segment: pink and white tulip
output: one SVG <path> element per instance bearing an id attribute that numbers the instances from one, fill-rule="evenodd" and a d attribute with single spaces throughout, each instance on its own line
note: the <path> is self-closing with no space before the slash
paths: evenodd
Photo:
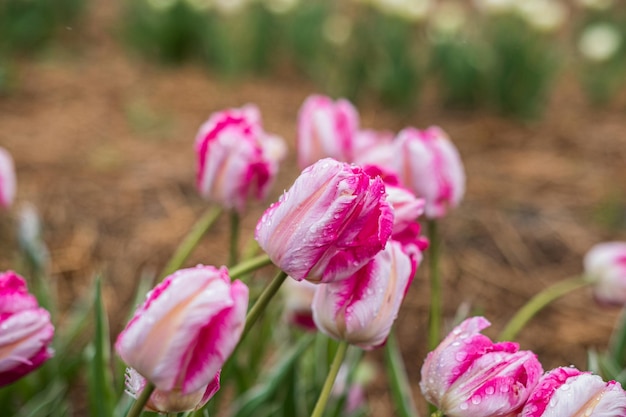
<path id="1" fill-rule="evenodd" d="M 13 271 L 8 271 L 0 274 L 0 387 L 10 384 L 41 366 L 44 362 L 53 356 L 53 350 L 49 347 L 54 334 L 54 328 L 50 321 L 50 315 L 48 311 L 39 307 L 38 303 L 34 296 L 28 292 L 25 280 Z"/>
<path id="2" fill-rule="evenodd" d="M 14 200 L 16 191 L 16 175 L 13 160 L 9 152 L 0 146 L 0 207 L 7 208 L 11 206 Z"/>
<path id="3" fill-rule="evenodd" d="M 380 252 L 368 264 L 346 279 L 341 281 L 318 286 L 313 301 L 313 318 L 319 330 L 333 338 L 343 340 L 367 350 L 379 347 L 385 343 L 413 277 L 419 261 L 405 252 L 400 243 L 390 240 L 384 251 Z"/>
<path id="4" fill-rule="evenodd" d="M 312 95 L 305 100 L 299 112 L 298 121 L 298 134 L 297 138 L 298 164 L 302 170 L 319 160 L 329 157 L 344 162 L 352 162 L 354 144 L 359 125 L 359 116 L 357 110 L 349 101 L 342 99 L 335 101 L 326 96 L 318 95 Z"/>
<path id="5" fill-rule="evenodd" d="M 582 372 L 574 368 L 562 367 L 550 371 L 543 375 L 535 389 L 531 394 L 519 417 L 617 417 L 626 416 L 626 394 L 619 383 L 615 381 L 606 382 L 599 376 L 586 372 Z"/>
<path id="6" fill-rule="evenodd" d="M 519 351 L 519 346 L 512 342 L 493 343 L 490 339 L 479 332 L 491 324 L 482 317 L 474 317 L 465 320 L 448 335 L 435 350 L 429 353 L 422 367 L 420 387 L 426 399 L 438 407 L 447 417 L 496 417 L 513 416 L 521 410 L 543 372 L 542 367 L 535 354 L 529 351 Z"/>
<path id="7" fill-rule="evenodd" d="M 394 149 L 393 142 L 394 136 L 393 132 L 368 130 L 362 130 L 356 133 L 356 136 L 352 162 L 361 165 L 376 165 L 381 167 L 385 167 L 388 169 L 393 166 L 394 154 Z"/>
<path id="8" fill-rule="evenodd" d="M 594 246 L 586 255 L 583 262 L 584 264 L 585 275 L 593 282 L 593 290 L 595 298 L 601 303 L 618 305 L 622 305 L 626 304 L 626 242 L 606 242 Z"/>
<path id="9" fill-rule="evenodd" d="M 201 127 L 196 137 L 195 144 L 197 163 L 197 187 L 202 197 L 219 204 L 228 209 L 234 209 L 240 213 L 244 211 L 248 198 L 253 197 L 259 200 L 265 198 L 278 172 L 279 163 L 286 154 L 286 146 L 281 139 L 264 131 L 262 127 L 260 113 L 255 105 L 247 105 L 241 108 L 227 110 L 215 113 Z"/>
<path id="10" fill-rule="evenodd" d="M 209 266 L 200 266 L 181 270 L 169 276 L 149 293 L 144 304 L 137 309 L 134 316 L 117 339 L 115 346 L 117 352 L 126 363 L 162 391 L 167 392 L 176 390 L 185 395 L 203 390 L 214 378 L 239 341 L 244 327 L 248 301 L 248 288 L 238 280 L 231 283 L 226 269 Z"/>
<path id="11" fill-rule="evenodd" d="M 148 400 L 145 406 L 145 410 L 160 413 L 175 413 L 196 410 L 203 406 L 219 391 L 220 385 L 220 370 L 216 375 L 204 386 L 197 391 L 186 394 L 182 394 L 180 390 L 164 391 L 155 389 Z M 145 378 L 132 368 L 127 368 L 126 375 L 126 392 L 132 397 L 136 399 L 139 397 L 147 382 Z"/>
<path id="12" fill-rule="evenodd" d="M 386 200 L 385 186 L 380 178 L 372 179 L 361 168 L 327 158 L 319 161 L 304 170 L 291 187 L 279 200 L 267 209 L 258 223 L 255 236 L 261 248 L 265 250 L 274 264 L 296 280 L 306 279 L 313 282 L 331 282 L 347 278 L 366 264 L 385 247 L 393 228 L 393 210 Z"/>
<path id="13" fill-rule="evenodd" d="M 399 176 L 403 184 L 418 196 L 425 199 L 425 214 L 427 218 L 432 219 L 440 218 L 446 215 L 449 210 L 459 205 L 465 191 L 465 175 L 463 166 L 458 152 L 443 130 L 437 127 L 432 127 L 422 131 L 412 128 L 406 128 L 400 132 L 394 142 L 394 159 L 392 168 Z"/>

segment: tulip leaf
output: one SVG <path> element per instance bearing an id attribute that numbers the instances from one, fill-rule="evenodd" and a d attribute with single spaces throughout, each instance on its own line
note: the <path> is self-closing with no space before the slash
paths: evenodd
<path id="1" fill-rule="evenodd" d="M 54 381 L 42 391 L 33 396 L 19 411 L 14 417 L 47 417 L 53 415 L 50 410 L 56 410 L 62 407 L 61 406 L 67 389 L 66 385 L 58 381 Z"/>
<path id="2" fill-rule="evenodd" d="M 108 320 L 102 297 L 101 280 L 98 276 L 95 283 L 95 300 L 94 304 L 95 322 L 95 339 L 94 343 L 89 345 L 86 351 L 89 361 L 89 401 L 91 416 L 98 417 L 109 417 L 113 415 L 113 409 L 115 403 L 113 389 L 113 380 L 111 368 L 110 354 L 111 344 L 109 334 L 109 329 Z"/>

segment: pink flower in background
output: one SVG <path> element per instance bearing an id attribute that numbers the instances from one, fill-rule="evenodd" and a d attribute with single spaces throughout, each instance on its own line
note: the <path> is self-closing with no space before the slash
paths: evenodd
<path id="1" fill-rule="evenodd" d="M 626 394 L 619 383 L 615 381 L 604 382 L 601 377 L 587 372 L 582 372 L 574 368 L 562 367 L 548 372 L 542 376 L 519 416 L 524 417 L 626 417 Z"/>
<path id="2" fill-rule="evenodd" d="M 299 112 L 298 121 L 298 134 L 297 138 L 298 164 L 302 170 L 321 159 L 329 157 L 344 162 L 352 162 L 354 143 L 359 124 L 359 116 L 357 110 L 349 101 L 342 99 L 335 101 L 326 96 L 318 95 L 311 95 L 304 102 Z"/>
<path id="3" fill-rule="evenodd" d="M 331 282 L 346 278 L 366 264 L 383 249 L 391 234 L 393 225 L 393 210 L 387 202 L 384 185 L 380 178 L 372 179 L 361 168 L 327 158 L 319 161 L 304 170 L 291 187 L 279 200 L 267 209 L 258 223 L 255 236 L 261 248 L 266 251 L 273 263 L 296 280 L 306 279 L 313 282 Z"/>
<path id="4" fill-rule="evenodd" d="M 54 334 L 54 328 L 50 321 L 50 315 L 48 311 L 39 307 L 38 303 L 34 296 L 29 293 L 24 279 L 11 270 L 0 274 L 0 387 L 10 384 L 39 367 L 54 354 L 49 346 Z"/>
<path id="5" fill-rule="evenodd" d="M 247 105 L 238 109 L 231 109 L 212 114 L 208 121 L 202 125 L 196 137 L 195 144 L 197 163 L 197 188 L 202 196 L 227 208 L 243 212 L 249 197 L 264 199 L 278 172 L 279 163 L 286 154 L 286 146 L 281 139 L 264 131 L 261 124 L 260 112 L 255 105 Z"/>
<path id="6" fill-rule="evenodd" d="M 0 146 L 0 207 L 9 208 L 13 203 L 16 191 L 16 178 L 13 160 L 9 152 Z"/>
<path id="7" fill-rule="evenodd" d="M 622 305 L 626 304 L 626 242 L 607 242 L 598 244 L 591 248 L 584 258 L 584 268 L 586 276 L 594 283 L 593 287 L 594 295 L 598 301 L 608 304 Z"/>
<path id="8" fill-rule="evenodd" d="M 343 340 L 367 350 L 379 347 L 385 343 L 415 272 L 418 262 L 416 258 L 406 253 L 399 242 L 390 241 L 384 250 L 376 255 L 372 261 L 345 280 L 318 286 L 313 302 L 313 318 L 319 330 L 335 339 Z"/>
<path id="9" fill-rule="evenodd" d="M 519 412 L 537 383 L 543 371 L 534 353 L 527 351 L 519 351 L 518 344 L 511 342 L 494 343 L 479 332 L 491 324 L 482 317 L 474 317 L 465 320 L 448 335 L 435 350 L 429 353 L 422 367 L 420 386 L 422 392 L 427 400 L 438 407 L 447 417 L 483 417 L 512 416 Z"/>
<path id="10" fill-rule="evenodd" d="M 117 352 L 126 363 L 163 392 L 177 391 L 184 395 L 195 393 L 204 389 L 214 378 L 239 341 L 243 330 L 248 303 L 248 288 L 238 280 L 231 283 L 226 269 L 209 266 L 199 266 L 194 268 L 182 269 L 169 276 L 149 293 L 144 304 L 137 309 L 134 316 L 117 339 L 115 346 Z"/>
<path id="11" fill-rule="evenodd" d="M 425 214 L 428 219 L 435 219 L 445 216 L 449 209 L 456 207 L 460 203 L 465 191 L 465 175 L 463 166 L 457 150 L 444 132 L 439 127 L 432 127 L 422 131 L 412 128 L 406 128 L 399 133 L 394 143 L 394 153 L 393 170 L 397 172 L 403 184 L 418 196 L 425 199 Z"/>
<path id="12" fill-rule="evenodd" d="M 393 166 L 393 157 L 394 147 L 393 145 L 394 133 L 386 131 L 360 130 L 356 135 L 352 162 L 361 165 L 377 165 L 388 169 Z"/>
<path id="13" fill-rule="evenodd" d="M 197 391 L 186 394 L 182 394 L 180 390 L 164 391 L 157 389 L 154 390 L 145 406 L 145 410 L 160 413 L 175 413 L 199 409 L 203 406 L 213 397 L 220 387 L 220 375 L 221 371 L 218 371 L 214 377 L 204 386 Z M 132 368 L 127 368 L 126 375 L 126 392 L 132 397 L 137 399 L 143 390 L 147 381 L 137 371 Z"/>
<path id="14" fill-rule="evenodd" d="M 317 330 L 313 320 L 312 305 L 313 298 L 317 285 L 305 280 L 297 281 L 293 279 L 287 279 L 281 287 L 285 297 L 285 304 L 284 311 L 285 317 L 288 323 L 298 326 L 306 330 Z"/>

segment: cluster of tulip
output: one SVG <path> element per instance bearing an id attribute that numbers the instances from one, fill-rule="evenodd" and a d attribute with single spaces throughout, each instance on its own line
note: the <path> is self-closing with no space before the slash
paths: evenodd
<path id="1" fill-rule="evenodd" d="M 115 350 L 127 365 L 126 391 L 137 400 L 127 415 L 138 416 L 144 409 L 165 413 L 191 412 L 202 408 L 219 389 L 221 370 L 286 279 L 293 294 L 286 307 L 293 322 L 315 328 L 339 342 L 336 356 L 312 415 L 320 417 L 349 344 L 367 350 L 385 346 L 401 305 L 429 243 L 422 235 L 418 218 L 423 214 L 431 224 L 460 203 L 465 189 L 465 174 L 458 152 L 441 128 L 403 129 L 395 138 L 389 133 L 361 129 L 358 113 L 349 101 L 313 95 L 303 103 L 298 120 L 298 162 L 303 171 L 290 188 L 264 212 L 255 229 L 255 239 L 267 255 L 236 264 L 237 255 L 230 258 L 229 267 L 198 266 L 181 270 L 179 265 L 151 290 L 115 343 Z M 431 262 L 431 352 L 424 362 L 420 386 L 426 399 L 439 408 L 434 415 L 456 417 L 537 416 L 626 416 L 626 395 L 618 381 L 604 382 L 600 376 L 570 368 L 559 368 L 545 374 L 535 355 L 512 342 L 495 343 L 479 332 L 490 324 L 482 317 L 467 318 L 440 343 L 440 308 L 436 265 Z M 197 160 L 197 188 L 203 197 L 238 216 L 244 213 L 249 198 L 265 198 L 287 150 L 281 138 L 264 131 L 258 107 L 250 105 L 213 114 L 199 130 L 195 144 Z M 49 345 L 54 332 L 48 313 L 27 290 L 25 281 L 12 271 L 0 275 L 0 386 L 7 385 L 33 371 L 54 354 Z M 626 243 L 609 243 L 596 246 L 585 258 L 587 281 L 594 284 L 596 298 L 606 302 L 626 304 Z M 238 278 L 269 262 L 281 270 L 248 310 L 249 288 Z M 15 194 L 15 177 L 11 157 L 3 149 L 0 153 L 0 204 L 9 207 Z M 502 334 L 515 336 L 515 327 L 531 318 L 536 309 L 517 318 L 515 326 Z M 417 415 L 405 403 L 403 415 Z M 431 253 L 437 237 L 429 232 Z"/>

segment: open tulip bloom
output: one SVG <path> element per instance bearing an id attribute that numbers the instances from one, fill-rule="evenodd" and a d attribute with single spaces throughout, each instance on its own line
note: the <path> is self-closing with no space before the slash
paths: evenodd
<path id="1" fill-rule="evenodd" d="M 237 344 L 243 330 L 248 303 L 248 288 L 239 281 L 231 282 L 226 269 L 209 266 L 199 266 L 178 271 L 168 277 L 151 291 L 143 305 L 139 307 L 134 316 L 118 338 L 115 347 L 122 359 L 161 392 L 178 392 L 182 395 L 205 392 Z"/>
<path id="2" fill-rule="evenodd" d="M 287 151 L 282 139 L 267 133 L 262 129 L 260 112 L 256 106 L 248 105 L 238 109 L 231 109 L 213 114 L 201 127 L 196 137 L 195 146 L 197 162 L 197 188 L 202 196 L 221 205 L 225 208 L 243 212 L 250 196 L 261 199 L 265 197 L 278 171 L 278 166 Z"/>
<path id="3" fill-rule="evenodd" d="M 344 162 L 352 162 L 357 133 L 359 125 L 359 116 L 357 111 L 351 103 L 344 99 L 340 99 L 335 102 L 330 98 L 322 95 L 312 95 L 305 100 L 299 112 L 297 144 L 298 154 L 298 165 L 303 169 L 323 158 L 329 157 Z"/>
<path id="4" fill-rule="evenodd" d="M 450 333 L 433 352 L 429 353 L 422 367 L 420 387 L 426 399 L 438 407 L 446 417 L 495 417 L 514 416 L 521 410 L 530 394 L 537 384 L 543 370 L 535 354 L 529 351 L 519 351 L 517 343 L 507 342 L 494 343 L 479 332 L 491 324 L 482 317 L 474 317 L 465 320 Z"/>
<path id="5" fill-rule="evenodd" d="M 380 252 L 365 266 L 349 277 L 338 282 L 318 285 L 312 304 L 313 317 L 318 329 L 336 339 L 343 340 L 367 350 L 377 348 L 384 344 L 390 332 L 408 288 L 412 280 L 420 258 L 406 253 L 399 242 L 389 241 L 384 251 Z"/>
<path id="6" fill-rule="evenodd" d="M 49 346 L 54 334 L 54 328 L 50 321 L 50 315 L 48 311 L 39 307 L 38 303 L 34 296 L 29 293 L 24 279 L 11 270 L 0 275 L 0 387 L 11 383 L 38 368 L 54 354 Z"/>
<path id="7" fill-rule="evenodd" d="M 273 263 L 294 279 L 299 280 L 306 279 L 313 282 L 330 282 L 347 278 L 366 264 L 384 248 L 392 233 L 394 216 L 392 208 L 386 200 L 385 186 L 380 178 L 371 179 L 360 167 L 326 158 L 306 168 L 280 199 L 266 210 L 256 227 L 256 240 L 269 256 Z"/>
<path id="8" fill-rule="evenodd" d="M 555 369 L 544 374 L 530 396 L 519 417 L 621 417 L 626 416 L 626 394 L 619 383 L 615 381 L 604 382 L 601 377 L 587 372 L 582 372 L 577 369 L 569 367 L 563 367 Z"/>

